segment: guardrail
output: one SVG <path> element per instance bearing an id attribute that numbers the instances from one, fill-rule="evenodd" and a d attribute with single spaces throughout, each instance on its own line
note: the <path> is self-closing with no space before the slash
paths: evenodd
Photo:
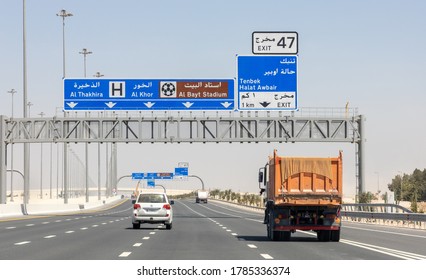
<path id="1" fill-rule="evenodd" d="M 341 215 L 343 220 L 347 221 L 363 223 L 371 223 L 394 226 L 415 228 L 422 229 L 426 229 L 426 214 L 418 213 L 413 213 L 408 209 L 396 204 L 343 204 L 342 206 Z M 214 200 L 224 202 L 231 204 L 245 207 L 262 211 L 266 208 L 263 207 L 258 207 L 238 204 L 238 203 L 215 199 L 211 199 Z"/>
<path id="2" fill-rule="evenodd" d="M 410 210 L 399 205 L 393 204 L 343 204 L 342 207 L 341 213 L 343 220 L 364 223 L 371 223 L 394 226 L 426 229 L 426 214 L 418 213 L 414 213 Z"/>

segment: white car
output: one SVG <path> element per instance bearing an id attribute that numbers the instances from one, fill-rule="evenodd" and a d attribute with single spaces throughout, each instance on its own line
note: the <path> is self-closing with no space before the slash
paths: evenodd
<path id="1" fill-rule="evenodd" d="M 171 229 L 173 220 L 173 211 L 172 206 L 170 206 L 174 204 L 173 200 L 170 201 L 165 193 L 151 192 L 144 192 L 139 194 L 133 207 L 132 223 L 134 229 L 139 229 L 141 223 L 150 223 L 152 224 L 161 223 L 166 225 L 166 229 Z"/>

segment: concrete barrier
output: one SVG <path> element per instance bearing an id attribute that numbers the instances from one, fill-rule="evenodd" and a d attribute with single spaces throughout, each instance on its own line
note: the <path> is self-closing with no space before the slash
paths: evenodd
<path id="1" fill-rule="evenodd" d="M 59 214 L 69 212 L 81 212 L 85 210 L 98 208 L 104 205 L 116 202 L 122 199 L 121 196 L 116 196 L 112 197 L 106 198 L 100 200 L 96 200 L 92 202 L 74 202 L 67 204 L 57 203 L 57 201 L 47 200 L 43 202 L 37 201 L 36 203 L 22 204 L 17 203 L 7 204 L 0 204 L 0 218 L 12 217 L 28 215 L 32 215 L 53 214 L 57 213 Z"/>
<path id="2" fill-rule="evenodd" d="M 23 215 L 22 209 L 20 204 L 0 204 L 0 217 L 6 217 Z"/>

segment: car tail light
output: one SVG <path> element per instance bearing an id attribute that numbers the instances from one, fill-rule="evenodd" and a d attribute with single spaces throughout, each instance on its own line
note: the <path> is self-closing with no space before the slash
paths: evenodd
<path id="1" fill-rule="evenodd" d="M 163 207 L 164 209 L 168 210 L 172 209 L 171 208 L 170 204 L 164 204 Z"/>
<path id="2" fill-rule="evenodd" d="M 138 204 L 134 204 L 133 206 L 134 207 L 132 208 L 136 210 L 141 208 L 142 207 Z"/>

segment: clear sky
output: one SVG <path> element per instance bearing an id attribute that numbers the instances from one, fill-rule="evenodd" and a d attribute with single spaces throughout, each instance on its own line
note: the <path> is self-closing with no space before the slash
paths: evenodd
<path id="1" fill-rule="evenodd" d="M 236 74 L 235 54 L 251 55 L 251 35 L 253 31 L 296 31 L 299 35 L 298 93 L 300 107 L 344 107 L 346 102 L 366 117 L 366 190 L 376 191 L 378 183 L 382 192 L 395 174 L 410 173 L 416 168 L 426 168 L 426 128 L 424 124 L 426 100 L 426 5 L 424 1 L 365 0 L 351 1 L 218 0 L 214 1 L 184 0 L 177 1 L 107 0 L 27 0 L 27 38 L 28 100 L 34 104 L 30 109 L 32 117 L 42 112 L 51 117 L 62 107 L 62 19 L 56 15 L 62 8 L 75 15 L 66 19 L 66 77 L 79 78 L 84 76 L 82 47 L 94 52 L 86 58 L 88 78 L 99 72 L 107 78 L 209 78 L 234 78 Z M 190 172 L 203 178 L 207 188 L 231 188 L 236 191 L 257 192 L 257 172 L 275 148 L 281 155 L 298 156 L 337 156 L 340 149 L 344 151 L 344 191 L 348 194 L 355 193 L 355 146 L 350 144 L 272 144 L 149 144 L 119 145 L 118 176 L 140 172 L 172 171 L 179 162 L 190 162 Z M 22 116 L 22 1 L 2 0 L 0 6 L 0 37 L 2 41 L 0 56 L 0 114 L 11 116 L 11 96 L 6 92 L 16 88 L 14 116 Z M 32 187 L 38 188 L 40 152 L 38 145 L 32 145 Z M 17 144 L 15 166 L 22 170 L 22 147 Z M 97 161 L 91 161 L 91 172 L 96 183 Z M 191 179 L 183 184 L 197 188 L 198 181 Z M 93 146 L 91 150 L 92 157 L 97 148 Z M 135 185 L 130 180 L 122 184 Z M 174 182 L 163 182 L 170 187 Z M 49 169 L 45 173 L 47 183 Z"/>

